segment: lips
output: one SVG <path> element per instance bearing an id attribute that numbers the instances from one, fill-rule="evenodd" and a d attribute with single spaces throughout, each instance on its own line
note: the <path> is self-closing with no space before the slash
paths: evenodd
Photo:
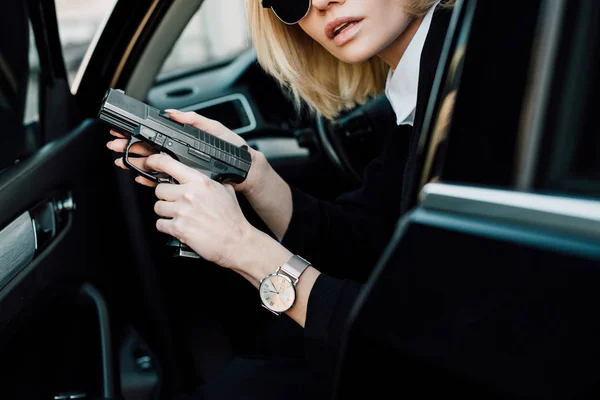
<path id="1" fill-rule="evenodd" d="M 325 28 L 325 35 L 332 41 L 338 34 L 342 32 L 347 28 L 355 23 L 362 21 L 363 18 L 357 17 L 345 17 L 341 18 L 338 18 L 328 23 Z"/>

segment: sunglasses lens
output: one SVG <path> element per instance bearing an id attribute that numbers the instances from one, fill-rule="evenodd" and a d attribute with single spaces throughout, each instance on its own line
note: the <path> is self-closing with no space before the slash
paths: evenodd
<path id="1" fill-rule="evenodd" d="M 293 24 L 297 23 L 304 18 L 307 14 L 310 8 L 311 0 L 281 0 L 277 1 L 272 1 L 272 5 L 271 7 L 273 11 L 277 16 L 280 19 L 287 24 Z"/>

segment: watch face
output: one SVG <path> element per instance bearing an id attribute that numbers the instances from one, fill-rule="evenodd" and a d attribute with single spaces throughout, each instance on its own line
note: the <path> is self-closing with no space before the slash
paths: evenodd
<path id="1" fill-rule="evenodd" d="M 259 289 L 260 297 L 264 305 L 275 312 L 284 312 L 293 306 L 295 299 L 295 289 L 291 279 L 282 275 L 270 275 L 261 282 Z"/>

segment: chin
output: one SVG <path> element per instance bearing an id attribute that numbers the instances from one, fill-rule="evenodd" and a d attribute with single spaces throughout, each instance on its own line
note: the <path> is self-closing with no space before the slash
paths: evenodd
<path id="1" fill-rule="evenodd" d="M 358 50 L 356 49 L 348 49 L 349 51 L 340 52 L 337 56 L 343 62 L 351 64 L 355 64 L 363 62 L 373 57 L 377 52 L 372 51 L 365 49 Z"/>

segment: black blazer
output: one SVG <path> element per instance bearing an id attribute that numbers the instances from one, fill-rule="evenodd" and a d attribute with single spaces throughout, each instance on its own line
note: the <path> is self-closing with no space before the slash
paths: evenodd
<path id="1" fill-rule="evenodd" d="M 368 277 L 383 250 L 389 241 L 399 217 L 415 204 L 416 196 L 414 184 L 418 178 L 416 168 L 416 150 L 428 102 L 452 10 L 438 7 L 435 11 L 421 57 L 417 105 L 413 127 L 401 126 L 387 134 L 383 153 L 366 167 L 364 183 L 360 189 L 342 196 L 332 202 L 319 200 L 292 187 L 293 205 L 293 214 L 282 244 L 291 251 L 309 260 L 322 272 L 311 292 L 304 332 L 306 353 L 309 361 L 316 369 L 326 373 L 332 371 L 348 313 L 360 291 L 361 285 Z"/>

